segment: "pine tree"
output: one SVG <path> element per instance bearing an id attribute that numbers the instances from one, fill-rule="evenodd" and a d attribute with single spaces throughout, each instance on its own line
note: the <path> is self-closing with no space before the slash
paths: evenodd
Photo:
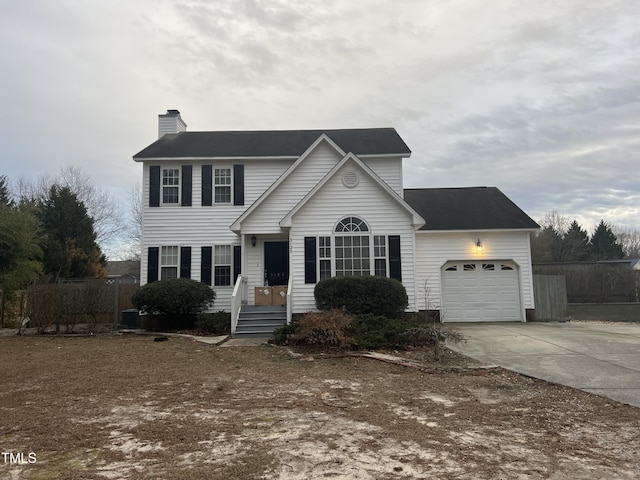
<path id="1" fill-rule="evenodd" d="M 549 225 L 543 228 L 532 238 L 531 243 L 532 259 L 533 263 L 547 263 L 560 261 L 561 257 L 561 251 L 562 239 L 560 235 L 555 229 L 554 227 Z"/>
<path id="2" fill-rule="evenodd" d="M 47 199 L 42 203 L 41 210 L 42 222 L 47 236 L 47 240 L 44 251 L 44 263 L 45 273 L 58 277 L 96 277 L 105 275 L 104 266 L 106 262 L 96 241 L 93 219 L 88 215 L 86 207 L 68 187 L 61 187 L 54 185 L 50 189 Z"/>
<path id="3" fill-rule="evenodd" d="M 609 226 L 602 219 L 596 228 L 591 238 L 590 242 L 592 250 L 592 258 L 595 260 L 605 260 L 622 259 L 624 255 L 622 247 L 618 242 L 616 237 Z"/>
<path id="4" fill-rule="evenodd" d="M 575 219 L 571 224 L 567 232 L 562 239 L 561 246 L 561 258 L 563 262 L 580 261 L 585 261 L 589 259 L 592 253 L 587 232 L 581 228 Z"/>
<path id="5" fill-rule="evenodd" d="M 0 175 L 0 207 L 5 206 L 10 207 L 14 205 L 14 202 L 12 201 L 10 192 L 9 187 L 8 177 L 4 175 Z"/>

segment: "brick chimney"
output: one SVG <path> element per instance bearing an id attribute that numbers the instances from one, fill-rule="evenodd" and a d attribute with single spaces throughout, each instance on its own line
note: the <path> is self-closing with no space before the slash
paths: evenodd
<path id="1" fill-rule="evenodd" d="M 167 114 L 159 114 L 158 135 L 159 138 L 166 134 L 173 134 L 181 132 L 186 131 L 187 127 L 186 123 L 182 119 L 178 110 L 167 110 Z"/>

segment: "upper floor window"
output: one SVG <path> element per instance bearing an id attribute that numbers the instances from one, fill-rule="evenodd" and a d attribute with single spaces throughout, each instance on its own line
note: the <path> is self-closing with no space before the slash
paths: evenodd
<path id="1" fill-rule="evenodd" d="M 227 168 L 216 168 L 214 174 L 214 203 L 231 203 L 231 183 L 232 185 L 231 169 Z"/>
<path id="2" fill-rule="evenodd" d="M 180 173 L 180 170 L 176 168 L 166 168 L 162 170 L 162 204 L 179 204 Z"/>

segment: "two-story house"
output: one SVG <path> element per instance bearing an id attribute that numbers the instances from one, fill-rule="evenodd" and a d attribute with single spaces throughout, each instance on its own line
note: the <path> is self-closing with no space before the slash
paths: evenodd
<path id="1" fill-rule="evenodd" d="M 403 163 L 412 153 L 394 128 L 322 130 L 188 132 L 178 110 L 159 115 L 159 139 L 135 155 L 134 160 L 143 164 L 143 206 L 141 284 L 174 277 L 189 277 L 211 285 L 217 295 L 214 310 L 230 310 L 234 318 L 245 305 L 285 304 L 288 314 L 315 310 L 314 287 L 320 279 L 343 275 L 382 275 L 400 280 L 407 289 L 410 310 L 441 310 L 443 321 L 525 321 L 534 309 L 529 234 L 539 226 L 496 188 L 403 189 Z"/>

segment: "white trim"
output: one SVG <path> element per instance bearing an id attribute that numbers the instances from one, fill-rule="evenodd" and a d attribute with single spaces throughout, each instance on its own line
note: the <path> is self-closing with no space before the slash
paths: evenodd
<path id="1" fill-rule="evenodd" d="M 538 228 L 511 228 L 509 229 L 468 229 L 446 230 L 416 230 L 416 234 L 448 234 L 469 233 L 474 232 L 474 236 L 477 233 L 492 233 L 515 232 L 535 232 L 539 230 Z"/>
<path id="2" fill-rule="evenodd" d="M 219 161 L 232 161 L 269 160 L 290 160 L 300 158 L 297 156 L 291 156 L 286 156 L 220 156 L 207 156 L 201 157 L 187 156 L 165 157 L 153 157 L 137 158 L 133 157 L 133 161 L 137 162 L 174 161 L 186 162 L 191 161 L 208 161 L 212 160 Z"/>

